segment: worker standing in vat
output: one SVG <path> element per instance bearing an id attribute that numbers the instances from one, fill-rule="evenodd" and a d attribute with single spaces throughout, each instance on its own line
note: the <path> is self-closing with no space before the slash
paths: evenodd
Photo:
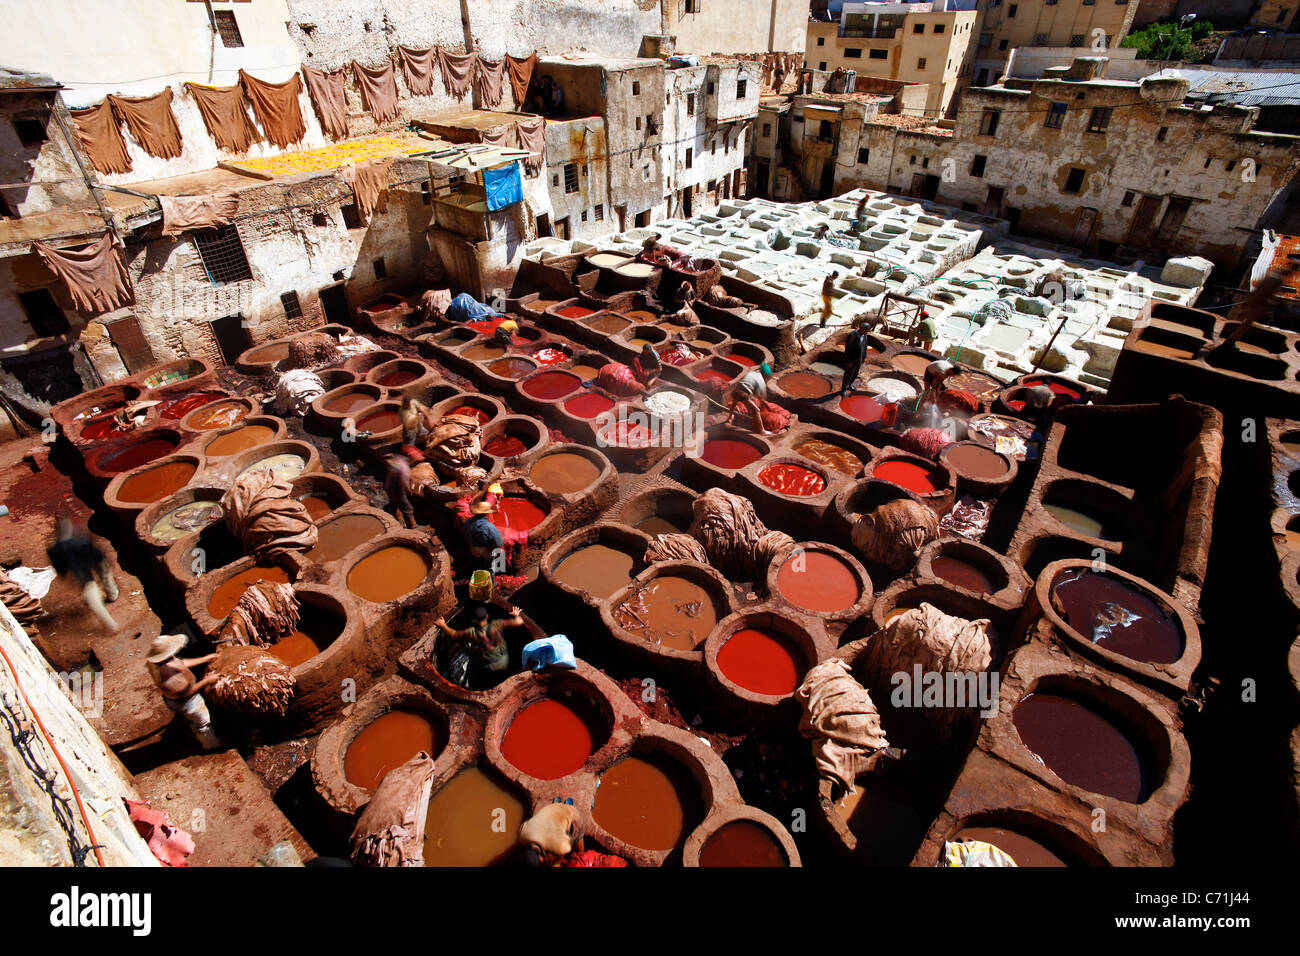
<path id="1" fill-rule="evenodd" d="M 214 674 L 197 680 L 191 668 L 209 663 L 216 658 L 216 654 L 190 659 L 182 659 L 177 656 L 187 643 L 185 635 L 161 635 L 153 641 L 146 659 L 150 673 L 161 692 L 165 704 L 173 714 L 179 713 L 184 717 L 193 733 L 205 750 L 211 750 L 224 744 L 212 729 L 210 714 L 201 692 L 217 680 Z"/>
<path id="2" fill-rule="evenodd" d="M 410 498 L 411 480 L 411 462 L 405 453 L 397 452 L 388 457 L 385 485 L 389 506 L 393 511 L 395 517 L 402 519 L 404 527 L 413 529 L 417 527 L 413 505 Z"/>
<path id="3" fill-rule="evenodd" d="M 868 195 L 864 194 L 858 201 L 855 211 L 855 222 L 854 229 L 855 233 L 860 234 L 866 230 L 866 207 L 868 199 Z"/>
<path id="4" fill-rule="evenodd" d="M 504 541 L 500 531 L 491 520 L 490 515 L 497 510 L 492 503 L 481 499 L 470 506 L 471 516 L 462 526 L 462 535 L 473 557 L 481 561 L 486 560 L 490 562 L 495 554 L 503 553 Z"/>
<path id="5" fill-rule="evenodd" d="M 462 629 L 449 628 L 444 618 L 439 617 L 434 623 L 452 643 L 462 645 L 480 670 L 493 674 L 499 674 L 506 670 L 509 664 L 509 648 L 502 634 L 507 628 L 523 626 L 522 614 L 516 606 L 511 608 L 509 617 L 490 621 L 486 607 L 476 606 L 473 613 L 473 621 L 470 627 Z"/>
<path id="6" fill-rule="evenodd" d="M 921 309 L 918 315 L 918 322 L 909 335 L 906 344 L 911 345 L 920 345 L 925 351 L 930 351 L 937 336 L 937 327 L 927 310 Z"/>
<path id="7" fill-rule="evenodd" d="M 105 601 L 111 603 L 117 600 L 119 592 L 107 557 L 89 536 L 75 534 L 70 518 L 62 513 L 57 520 L 57 541 L 46 550 L 51 565 L 59 575 L 71 575 L 79 583 L 83 600 L 94 615 L 110 632 L 117 632 L 120 628 L 104 606 Z"/>
<path id="8" fill-rule="evenodd" d="M 870 347 L 869 343 L 867 325 L 863 324 L 854 327 L 850 332 L 845 342 L 845 369 L 840 393 L 842 397 L 848 394 L 855 384 L 863 363 Z"/>

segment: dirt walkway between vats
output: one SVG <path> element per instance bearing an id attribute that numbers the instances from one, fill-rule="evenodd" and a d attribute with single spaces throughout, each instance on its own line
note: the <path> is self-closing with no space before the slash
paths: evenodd
<path id="1" fill-rule="evenodd" d="M 50 448 L 39 440 L 19 439 L 0 445 L 0 501 L 9 507 L 10 515 L 0 518 L 0 564 L 6 566 L 47 567 L 46 547 L 54 541 L 57 510 L 66 505 L 76 528 L 87 529 L 108 558 L 121 593 L 117 601 L 106 606 L 120 628 L 111 635 L 84 605 L 76 579 L 57 577 L 42 601 L 47 615 L 39 621 L 37 643 L 56 671 L 70 673 L 88 665 L 102 672 L 103 714 L 86 713 L 90 722 L 110 746 L 117 747 L 153 734 L 170 724 L 173 715 L 165 708 L 143 661 L 152 640 L 160 633 L 160 622 L 148 604 L 141 582 L 131 571 L 131 561 L 124 567 L 106 534 L 110 529 L 97 500 L 101 515 L 94 515 L 91 502 L 81 499 L 71 478 L 50 461 Z"/>

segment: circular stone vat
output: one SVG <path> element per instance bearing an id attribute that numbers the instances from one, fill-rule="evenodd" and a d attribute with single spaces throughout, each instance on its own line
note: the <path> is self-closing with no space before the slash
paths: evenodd
<path id="1" fill-rule="evenodd" d="M 366 383 L 357 383 L 343 386 L 325 394 L 313 402 L 313 408 L 319 413 L 324 413 L 334 419 L 342 419 L 352 417 L 362 410 L 370 407 L 383 399 L 384 391 L 378 386 Z"/>
<path id="2" fill-rule="evenodd" d="M 203 454 L 210 459 L 223 458 L 267 443 L 276 439 L 281 432 L 279 419 L 269 418 L 258 418 L 253 420 L 246 420 L 235 428 L 214 437 L 203 446 Z"/>
<path id="3" fill-rule="evenodd" d="M 1060 525 L 1087 538 L 1109 541 L 1122 541 L 1133 536 L 1132 522 L 1127 517 L 1132 513 L 1133 503 L 1109 488 L 1088 482 L 1071 479 L 1061 479 L 1049 484 L 1042 494 L 1043 507 Z"/>
<path id="4" fill-rule="evenodd" d="M 136 531 L 146 541 L 168 547 L 180 539 L 199 532 L 208 526 L 223 519 L 224 511 L 219 501 L 223 493 L 220 489 L 195 489 L 181 491 L 166 500 L 161 500 L 142 512 L 137 522 Z"/>
<path id="5" fill-rule="evenodd" d="M 901 352 L 890 359 L 890 363 L 894 368 L 906 373 L 919 376 L 923 376 L 928 366 L 938 358 L 934 354 L 923 352 Z"/>
<path id="6" fill-rule="evenodd" d="M 716 653 L 717 669 L 724 678 L 743 690 L 758 696 L 784 698 L 794 693 L 808 667 L 807 654 L 799 642 L 778 628 L 756 621 L 750 626 L 749 621 L 722 639 Z"/>
<path id="7" fill-rule="evenodd" d="M 193 478 L 199 467 L 199 459 L 193 456 L 177 456 L 170 459 L 155 462 L 129 473 L 121 475 L 111 493 L 117 501 L 129 506 L 140 506 L 154 503 L 172 495 L 179 491 Z"/>
<path id="8" fill-rule="evenodd" d="M 949 444 L 938 455 L 939 462 L 954 472 L 962 485 L 976 490 L 997 492 L 1004 489 L 1015 476 L 1017 470 L 1014 461 L 1008 456 L 997 452 L 983 444 L 975 441 L 962 441 Z"/>
<path id="9" fill-rule="evenodd" d="M 314 470 L 318 465 L 318 454 L 313 446 L 301 441 L 286 440 L 267 443 L 231 457 L 233 477 L 238 477 L 256 470 L 269 469 L 280 479 L 291 481 L 307 471 Z"/>
<path id="10" fill-rule="evenodd" d="M 347 623 L 345 610 L 339 602 L 327 595 L 312 591 L 300 591 L 296 593 L 300 600 L 299 622 L 296 630 L 282 637 L 268 648 L 268 652 L 293 669 L 305 664 L 327 649 L 342 635 Z"/>
<path id="11" fill-rule="evenodd" d="M 577 591 L 584 591 L 597 600 L 607 599 L 627 586 L 641 569 L 643 562 L 638 555 L 603 541 L 599 540 L 581 545 L 564 556 L 555 565 L 550 576 L 557 582 Z"/>
<path id="12" fill-rule="evenodd" d="M 816 469 L 792 462 L 781 460 L 767 465 L 760 470 L 757 477 L 761 484 L 779 494 L 789 497 L 811 497 L 823 493 L 827 487 L 827 478 Z"/>
<path id="13" fill-rule="evenodd" d="M 864 459 L 839 439 L 832 441 L 821 435 L 815 434 L 796 441 L 792 450 L 800 456 L 838 474 L 854 477 L 860 476 L 864 467 Z M 859 450 L 866 452 L 868 448 L 864 446 Z"/>
<path id="14" fill-rule="evenodd" d="M 365 374 L 365 381 L 381 387 L 400 390 L 416 383 L 431 374 L 432 370 L 422 362 L 413 359 L 402 358 L 376 365 Z"/>
<path id="15" fill-rule="evenodd" d="M 304 504 L 312 521 L 317 522 L 334 510 L 351 501 L 354 497 L 350 486 L 336 476 L 322 473 L 306 473 L 291 482 L 294 497 Z"/>
<path id="16" fill-rule="evenodd" d="M 248 399 L 238 398 L 227 398 L 222 395 L 214 400 L 208 400 L 192 410 L 177 416 L 181 418 L 183 427 L 199 431 L 214 431 L 229 428 L 245 420 L 252 411 L 252 404 Z M 191 398 L 203 398 L 203 392 Z M 165 410 L 160 412 L 165 417 L 170 417 Z M 178 399 L 177 403 L 182 403 L 186 399 Z"/>
<path id="17" fill-rule="evenodd" d="M 627 346 L 638 351 L 645 345 L 657 345 L 664 342 L 668 339 L 668 332 L 661 327 L 648 325 L 634 325 L 622 334 Z"/>
<path id="18" fill-rule="evenodd" d="M 949 378 L 946 383 L 948 387 L 962 390 L 972 394 L 981 402 L 986 404 L 994 401 L 1005 387 L 1005 383 L 987 374 L 972 370 L 962 370 Z"/>
<path id="19" fill-rule="evenodd" d="M 402 358 L 403 357 L 394 351 L 381 349 L 362 353 L 347 358 L 342 366 L 363 377 L 371 370 L 386 363 Z"/>
<path id="20" fill-rule="evenodd" d="M 532 349 L 530 353 L 531 358 L 537 365 L 548 366 L 555 365 L 568 361 L 572 356 L 572 350 L 569 346 L 555 343 L 541 345 Z"/>
<path id="21" fill-rule="evenodd" d="M 505 760 L 524 774 L 540 780 L 552 780 L 567 776 L 581 769 L 591 755 L 603 745 L 609 734 L 608 724 L 595 702 L 583 694 L 571 693 L 544 697 L 529 704 L 513 716 L 501 740 L 500 751 Z"/>
<path id="22" fill-rule="evenodd" d="M 111 415 L 121 409 L 129 402 L 139 399 L 142 390 L 129 383 L 117 383 L 92 390 L 75 396 L 57 404 L 51 411 L 51 416 L 60 424 L 66 427 L 74 422 L 82 422 Z"/>
<path id="23" fill-rule="evenodd" d="M 983 842 L 993 845 L 1011 857 L 1018 867 L 1052 867 L 1105 865 L 1105 860 L 1081 837 L 1034 814 L 1015 811 L 999 810 L 975 814 L 957 823 L 952 833 L 945 838 L 945 842 Z"/>
<path id="24" fill-rule="evenodd" d="M 601 367 L 609 362 L 608 358 L 598 353 L 588 352 L 581 352 L 576 355 L 573 363 L 568 370 L 585 382 L 596 378 Z"/>
<path id="25" fill-rule="evenodd" d="M 346 779 L 355 786 L 369 790 L 376 789 L 388 772 L 401 766 L 422 750 L 436 760 L 447 742 L 447 729 L 433 712 L 400 709 L 388 711 L 367 725 L 349 743 L 343 762 Z"/>
<path id="26" fill-rule="evenodd" d="M 941 492 L 947 487 L 947 476 L 943 474 L 940 468 L 925 461 L 918 456 L 885 458 L 874 465 L 871 472 L 872 477 L 895 484 L 919 495 L 925 495 Z"/>
<path id="27" fill-rule="evenodd" d="M 490 373 L 501 378 L 512 380 L 519 379 L 536 370 L 539 364 L 529 359 L 517 356 L 505 356 L 490 363 L 486 368 Z"/>
<path id="28" fill-rule="evenodd" d="M 271 581 L 279 583 L 289 583 L 288 573 L 282 568 L 253 566 L 228 575 L 211 591 L 206 608 L 208 614 L 218 623 L 224 620 L 234 608 L 249 586 L 260 581 Z"/>
<path id="29" fill-rule="evenodd" d="M 615 335 L 627 329 L 633 325 L 633 320 L 613 313 L 603 312 L 592 316 L 583 324 L 595 331 L 607 335 Z"/>
<path id="30" fill-rule="evenodd" d="M 487 397 L 473 393 L 463 393 L 438 404 L 434 410 L 434 419 L 453 414 L 476 418 L 480 425 L 484 425 L 498 417 L 499 406 Z"/>
<path id="31" fill-rule="evenodd" d="M 852 392 L 839 400 L 839 409 L 847 415 L 865 424 L 881 424 L 885 411 L 884 406 L 877 400 L 878 396 L 857 392 Z"/>
<path id="32" fill-rule="evenodd" d="M 425 867 L 482 867 L 504 863 L 514 855 L 518 830 L 527 817 L 529 808 L 522 795 L 501 782 L 491 773 L 478 766 L 472 766 L 462 770 L 431 796 L 426 815 L 423 855 Z"/>
<path id="33" fill-rule="evenodd" d="M 605 462 L 597 461 L 595 455 L 585 450 L 583 452 L 573 451 L 556 451 L 548 453 L 537 459 L 529 469 L 528 477 L 537 488 L 549 494 L 560 495 L 578 494 L 594 485 L 601 477 L 605 470 Z"/>
<path id="34" fill-rule="evenodd" d="M 688 492 L 673 488 L 651 489 L 630 500 L 623 508 L 620 517 L 621 521 L 648 535 L 667 534 L 686 532 L 693 521 L 692 506 L 695 496 Z"/>
<path id="35" fill-rule="evenodd" d="M 1025 747 L 1067 784 L 1126 802 L 1140 805 L 1160 785 L 1151 749 L 1138 730 L 1090 695 L 1061 687 L 1032 691 L 1020 700 L 1012 714 L 1013 723 Z"/>
<path id="36" fill-rule="evenodd" d="M 369 432 L 373 442 L 391 433 L 395 434 L 401 430 L 400 403 L 393 401 L 386 401 L 373 406 L 368 410 L 364 411 L 354 420 L 357 432 Z"/>
<path id="37" fill-rule="evenodd" d="M 630 846 L 654 852 L 675 850 L 704 816 L 703 801 L 699 786 L 690 770 L 679 761 L 663 753 L 634 751 L 616 762 L 601 775 L 592 812 L 592 820 L 611 836 Z"/>
<path id="38" fill-rule="evenodd" d="M 777 594 L 798 609 L 829 617 L 858 612 L 859 602 L 872 595 L 870 579 L 859 563 L 846 553 L 832 546 L 813 543 L 796 545 L 787 555 L 768 566 L 768 593 Z"/>
<path id="39" fill-rule="evenodd" d="M 461 358 L 476 362 L 493 362 L 505 356 L 508 350 L 506 346 L 493 339 L 476 341 L 460 349 L 458 353 Z"/>
<path id="40" fill-rule="evenodd" d="M 960 539 L 949 539 L 938 542 L 927 549 L 928 558 L 923 556 L 922 561 L 928 561 L 929 575 L 979 595 L 989 595 L 997 593 L 1007 587 L 1010 581 L 1007 571 L 993 555 L 977 544 Z M 927 566 L 923 563 L 918 566 L 923 568 Z"/>
<path id="41" fill-rule="evenodd" d="M 870 376 L 865 384 L 865 391 L 870 394 L 877 395 L 891 394 L 896 402 L 915 398 L 919 393 L 919 388 L 915 383 L 906 377 L 896 373 L 886 372 Z"/>
<path id="42" fill-rule="evenodd" d="M 592 420 L 615 409 L 616 403 L 614 399 L 598 392 L 592 391 L 587 391 L 566 400 L 563 404 L 564 411 L 579 419 Z"/>
<path id="43" fill-rule="evenodd" d="M 92 454 L 86 463 L 91 470 L 106 476 L 116 475 L 139 468 L 173 453 L 180 443 L 179 435 L 171 431 L 152 431 L 137 435 L 134 439 L 99 449 Z"/>
<path id="44" fill-rule="evenodd" d="M 326 563 L 340 559 L 354 549 L 378 537 L 389 530 L 389 525 L 378 512 L 363 511 L 347 513 L 329 519 L 318 525 L 318 541 L 315 547 L 306 553 L 306 559 L 316 563 Z"/>
<path id="45" fill-rule="evenodd" d="M 736 819 L 722 825 L 707 838 L 699 850 L 698 867 L 786 867 L 790 865 L 785 848 L 769 827 L 750 819 Z"/>
<path id="46" fill-rule="evenodd" d="M 800 399 L 820 399 L 830 394 L 835 388 L 834 384 L 826 376 L 810 371 L 793 371 L 787 373 L 775 380 L 775 384 L 786 394 L 793 398 Z"/>
<path id="47" fill-rule="evenodd" d="M 429 557 L 415 548 L 404 544 L 393 544 L 376 549 L 352 565 L 345 579 L 348 590 L 364 600 L 377 604 L 381 604 L 401 598 L 417 588 L 429 574 L 431 567 Z"/>
<path id="48" fill-rule="evenodd" d="M 549 370 L 535 374 L 523 381 L 519 387 L 524 394 L 539 401 L 556 401 L 577 391 L 581 386 L 581 381 L 577 376 L 565 371 Z"/>
<path id="49" fill-rule="evenodd" d="M 541 448 L 548 437 L 546 433 L 535 419 L 521 416 L 507 416 L 493 422 L 482 430 L 482 451 L 486 454 L 499 459 L 513 459 Z"/>
<path id="50" fill-rule="evenodd" d="M 652 649 L 664 648 L 684 652 L 698 651 L 717 623 L 730 609 L 722 585 L 703 568 L 682 562 L 665 562 L 655 566 L 653 576 L 636 581 L 612 599 L 609 613 L 617 626 Z"/>
<path id="51" fill-rule="evenodd" d="M 1066 569 L 1057 574 L 1051 584 L 1052 601 L 1056 610 L 1071 628 L 1100 648 L 1143 662 L 1161 664 L 1173 663 L 1183 657 L 1186 641 L 1178 617 L 1156 596 L 1139 589 L 1134 583 L 1107 572 L 1076 567 Z"/>
<path id="52" fill-rule="evenodd" d="M 742 437 L 742 433 L 723 428 L 711 430 L 700 451 L 700 459 L 717 468 L 730 471 L 739 470 L 763 458 L 771 452 L 771 445 L 756 438 Z"/>

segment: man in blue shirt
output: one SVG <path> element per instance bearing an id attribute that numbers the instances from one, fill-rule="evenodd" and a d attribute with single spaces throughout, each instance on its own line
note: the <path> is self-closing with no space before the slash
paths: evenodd
<path id="1" fill-rule="evenodd" d="M 493 555 L 504 548 L 504 540 L 499 530 L 492 522 L 490 516 L 494 509 L 487 501 L 477 501 L 471 507 L 472 517 L 462 525 L 462 533 L 472 555 L 477 559 L 491 559 Z"/>

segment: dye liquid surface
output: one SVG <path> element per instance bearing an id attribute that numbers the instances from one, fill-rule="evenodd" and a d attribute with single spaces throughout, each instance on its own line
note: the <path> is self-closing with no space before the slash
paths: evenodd
<path id="1" fill-rule="evenodd" d="M 615 764 L 601 776 L 592 815 L 595 822 L 612 835 L 635 847 L 653 851 L 664 851 L 674 849 L 700 818 L 700 803 L 698 790 L 686 769 L 674 760 L 657 754 L 641 754 L 627 757 Z"/>
<path id="2" fill-rule="evenodd" d="M 1058 576 L 1052 586 L 1053 597 L 1068 624 L 1097 645 L 1139 661 L 1155 663 L 1172 663 L 1182 656 L 1185 642 L 1176 618 L 1149 596 L 1109 575 L 1082 569 L 1070 569 Z"/>
<path id="3" fill-rule="evenodd" d="M 650 643 L 682 650 L 693 650 L 703 643 L 717 622 L 717 615 L 712 599 L 702 587 L 685 578 L 673 575 L 660 575 L 646 585 L 631 592 L 614 611 L 614 619 L 625 629 Z"/>
<path id="4" fill-rule="evenodd" d="M 705 442 L 701 452 L 702 459 L 718 468 L 737 470 L 760 459 L 764 453 L 757 446 L 741 440 L 733 439 L 713 439 Z"/>
<path id="5" fill-rule="evenodd" d="M 573 588 L 585 590 L 594 598 L 601 599 L 608 598 L 629 584 L 632 579 L 636 562 L 632 554 L 596 542 L 577 550 L 567 556 L 555 567 L 554 574 L 556 580 Z"/>
<path id="6" fill-rule="evenodd" d="M 788 601 L 804 609 L 826 613 L 835 613 L 852 607 L 861 597 L 860 583 L 852 568 L 836 556 L 822 551 L 808 550 L 791 557 L 781 566 L 777 576 L 777 588 Z"/>
<path id="7" fill-rule="evenodd" d="M 399 598 L 413 590 L 423 581 L 429 570 L 428 561 L 422 554 L 408 547 L 393 546 L 381 549 L 365 557 L 352 568 L 347 577 L 348 589 L 363 599 L 376 603 L 382 603 Z"/>
<path id="8" fill-rule="evenodd" d="M 501 751 L 506 760 L 523 772 L 538 779 L 559 779 L 580 769 L 595 749 L 594 720 L 564 699 L 546 698 L 528 706 L 515 716 L 502 739 Z"/>
<path id="9" fill-rule="evenodd" d="M 918 493 L 923 494 L 936 491 L 938 487 L 936 474 L 930 469 L 920 464 L 905 460 L 887 460 L 877 465 L 873 470 L 873 476 L 893 483 Z"/>
<path id="10" fill-rule="evenodd" d="M 526 808 L 521 798 L 476 766 L 460 772 L 431 798 L 426 815 L 423 854 L 425 867 L 481 867 L 503 862 L 513 851 L 518 830 L 526 816 Z"/>
<path id="11" fill-rule="evenodd" d="M 973 591 L 978 594 L 992 593 L 995 589 L 992 579 L 983 571 L 972 563 L 947 555 L 936 555 L 931 560 L 931 570 L 934 575 L 953 584 Z"/>
<path id="12" fill-rule="evenodd" d="M 726 824 L 709 837 L 700 851 L 699 862 L 700 867 L 786 867 L 788 863 L 784 849 L 767 828 L 748 820 L 736 820 Z"/>
<path id="13" fill-rule="evenodd" d="M 388 772 L 400 766 L 423 750 L 436 759 L 445 743 L 445 736 L 438 725 L 426 715 L 413 711 L 396 710 L 388 712 L 369 724 L 354 738 L 345 755 L 344 768 L 347 779 L 356 786 L 368 789 L 376 788 Z"/>
<path id="14" fill-rule="evenodd" d="M 775 696 L 792 694 L 798 686 L 803 673 L 802 656 L 789 639 L 774 632 L 753 628 L 738 630 L 718 650 L 718 667 L 725 676 L 739 686 L 756 694 Z"/>

